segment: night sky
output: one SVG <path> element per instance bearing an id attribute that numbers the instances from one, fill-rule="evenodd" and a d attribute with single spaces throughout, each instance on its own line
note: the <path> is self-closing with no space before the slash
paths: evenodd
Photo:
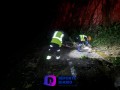
<path id="1" fill-rule="evenodd" d="M 47 36 L 48 30 L 50 25 L 55 18 L 57 14 L 56 12 L 57 10 L 58 0 L 55 2 L 44 0 L 45 1 L 34 2 L 36 1 L 32 2 L 14 2 L 6 3 L 8 4 L 4 12 L 5 12 L 5 20 L 4 37 L 5 37 L 4 39 L 7 50 L 7 53 L 11 53 L 9 55 L 11 54 L 18 53 L 18 52 L 27 50 L 27 48 L 32 48 L 38 44 L 36 43 L 43 45 L 44 42 L 40 40 L 45 40 Z M 46 41 L 47 43 L 47 40 Z"/>
<path id="2" fill-rule="evenodd" d="M 3 27 L 2 34 L 3 34 L 2 38 L 3 44 L 2 42 L 3 48 L 2 46 L 4 57 L 3 55 L 3 60 L 1 60 L 1 65 L 3 73 L 4 74 L 9 72 L 11 68 L 14 68 L 17 63 L 21 62 L 26 55 L 27 54 L 32 52 L 36 47 L 41 48 L 48 42 L 48 38 L 47 36 L 50 25 L 55 18 L 57 14 L 56 12 L 57 8 L 56 8 L 59 3 L 58 0 L 56 2 L 53 0 L 45 0 L 41 1 L 41 0 L 39 2 L 31 1 L 26 2 L 28 1 L 22 2 L 24 1 L 5 2 L 3 8 Z"/>

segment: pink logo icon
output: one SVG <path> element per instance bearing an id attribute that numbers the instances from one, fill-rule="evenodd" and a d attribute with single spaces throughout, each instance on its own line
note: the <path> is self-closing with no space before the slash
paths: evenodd
<path id="1" fill-rule="evenodd" d="M 51 86 L 55 86 L 56 84 L 56 76 L 54 75 L 46 75 L 44 78 L 44 85 Z"/>

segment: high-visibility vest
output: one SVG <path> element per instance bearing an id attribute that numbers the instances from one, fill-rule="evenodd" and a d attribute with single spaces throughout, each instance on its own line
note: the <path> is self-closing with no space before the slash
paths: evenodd
<path id="1" fill-rule="evenodd" d="M 79 35 L 81 41 L 85 41 L 85 36 L 87 39 L 87 36 L 85 35 Z"/>
<path id="2" fill-rule="evenodd" d="M 62 41 L 64 34 L 63 33 L 59 31 L 55 31 L 55 32 L 52 38 L 51 43 L 54 43 L 59 45 L 60 48 L 62 45 Z"/>

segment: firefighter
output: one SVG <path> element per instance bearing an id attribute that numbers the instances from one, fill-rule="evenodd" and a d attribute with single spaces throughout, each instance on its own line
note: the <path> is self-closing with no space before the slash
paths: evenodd
<path id="1" fill-rule="evenodd" d="M 47 58 L 46 56 L 47 61 L 48 60 L 52 59 L 53 54 L 55 53 L 55 57 L 58 61 L 60 58 L 60 49 L 62 45 L 63 41 L 64 34 L 63 31 L 58 30 L 56 31 L 55 31 L 53 35 L 49 46 Z"/>
<path id="2" fill-rule="evenodd" d="M 90 46 L 89 42 L 91 39 L 91 37 L 89 36 L 83 35 L 85 34 L 81 34 L 77 37 L 76 38 L 78 43 L 79 43 L 77 47 L 78 51 L 80 51 L 83 44 L 86 46 L 91 47 L 91 44 Z"/>

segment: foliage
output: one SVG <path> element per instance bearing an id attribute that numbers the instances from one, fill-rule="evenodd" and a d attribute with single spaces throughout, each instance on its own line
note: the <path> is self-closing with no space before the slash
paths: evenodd
<path id="1" fill-rule="evenodd" d="M 116 24 L 118 23 L 115 24 L 108 27 L 104 26 L 97 26 L 93 29 L 90 31 L 88 31 L 88 35 L 89 33 L 92 37 L 92 42 L 90 43 L 94 46 L 102 46 L 100 45 L 105 46 L 107 46 L 120 45 L 120 40 L 119 35 L 120 37 L 120 30 L 119 32 L 120 26 L 120 24 Z"/>
<path id="2" fill-rule="evenodd" d="M 114 65 L 119 66 L 120 66 L 120 57 L 111 57 L 111 59 L 110 59 Z"/>
<path id="3" fill-rule="evenodd" d="M 96 46 L 107 46 L 120 45 L 120 40 L 119 35 L 120 37 L 120 30 L 119 32 L 120 27 L 120 23 L 116 23 L 112 24 L 108 26 L 101 25 L 95 26 L 91 26 L 88 28 L 86 29 L 88 30 L 80 28 L 75 28 L 70 31 L 73 31 L 72 34 L 69 35 L 71 36 L 74 41 L 75 39 L 75 37 L 81 33 L 83 33 L 88 36 L 91 36 L 92 38 L 92 40 L 90 42 L 93 47 Z"/>

